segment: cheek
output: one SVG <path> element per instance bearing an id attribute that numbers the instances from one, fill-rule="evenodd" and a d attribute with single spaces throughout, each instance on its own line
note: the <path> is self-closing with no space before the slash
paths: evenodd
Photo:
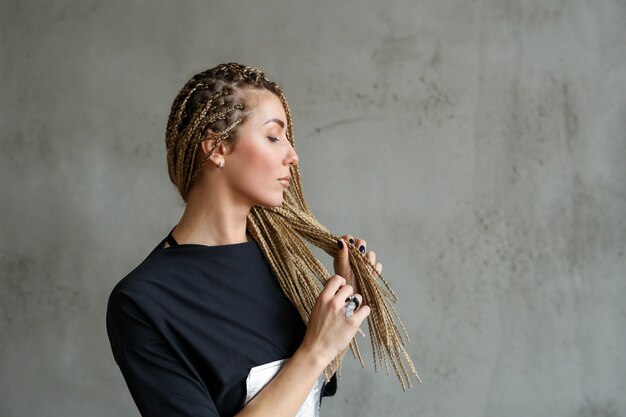
<path id="1" fill-rule="evenodd" d="M 240 187 L 253 191 L 256 187 L 267 186 L 276 175 L 277 163 L 275 152 L 274 152 L 266 146 L 251 146 L 241 150 L 243 151 L 237 161 L 237 166 L 234 167 L 236 174 L 234 180 L 238 182 Z"/>
<path id="2" fill-rule="evenodd" d="M 250 175 L 257 176 L 259 180 L 272 174 L 272 169 L 275 163 L 272 154 L 265 148 L 260 146 L 251 149 L 248 155 L 247 162 L 247 167 Z"/>

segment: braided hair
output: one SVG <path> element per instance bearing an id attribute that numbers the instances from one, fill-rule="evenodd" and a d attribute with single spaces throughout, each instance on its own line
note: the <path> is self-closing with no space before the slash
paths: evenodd
<path id="1" fill-rule="evenodd" d="M 295 150 L 291 112 L 282 91 L 277 84 L 267 79 L 261 70 L 236 63 L 225 63 L 196 74 L 186 83 L 173 101 L 167 125 L 165 137 L 169 177 L 185 202 L 194 180 L 213 151 L 222 141 L 233 146 L 237 138 L 237 129 L 252 111 L 247 94 L 250 90 L 266 90 L 272 92 L 281 100 L 287 119 L 287 138 Z M 285 294 L 297 309 L 303 321 L 307 323 L 322 285 L 330 278 L 330 274 L 305 244 L 304 239 L 332 256 L 336 255 L 338 237 L 324 227 L 309 210 L 303 195 L 298 165 L 290 167 L 293 185 L 285 190 L 283 204 L 279 207 L 252 207 L 247 219 L 247 229 L 258 244 Z M 349 245 L 349 260 L 364 299 L 372 310 L 367 319 L 373 353 L 375 371 L 384 365 L 388 375 L 390 362 L 404 391 L 412 386 L 407 368 L 421 381 L 405 348 L 405 343 L 396 323 L 400 326 L 408 343 L 409 337 L 393 304 L 398 300 L 386 280 L 353 245 Z M 334 368 L 341 375 L 342 358 L 340 354 L 323 371 L 327 382 L 331 376 Z M 215 139 L 213 147 L 203 159 L 198 152 L 201 141 Z M 350 344 L 353 355 L 364 365 L 357 342 L 354 337 Z"/>

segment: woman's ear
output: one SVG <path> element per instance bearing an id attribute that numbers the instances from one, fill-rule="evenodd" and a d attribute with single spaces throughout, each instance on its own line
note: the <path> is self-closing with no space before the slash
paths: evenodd
<path id="1" fill-rule="evenodd" d="M 224 161 L 224 157 L 226 152 L 226 148 L 222 140 L 219 142 L 216 147 L 215 146 L 218 140 L 219 140 L 219 136 L 214 134 L 209 134 L 206 139 L 201 142 L 201 149 L 204 160 L 209 153 L 215 147 L 211 154 L 209 158 L 210 162 L 217 167 L 220 163 L 220 162 Z"/>

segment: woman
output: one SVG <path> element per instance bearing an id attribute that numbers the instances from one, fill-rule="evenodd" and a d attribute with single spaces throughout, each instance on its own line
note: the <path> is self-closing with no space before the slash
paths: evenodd
<path id="1" fill-rule="evenodd" d="M 354 336 L 373 307 L 378 316 L 369 323 L 374 348 L 382 351 L 382 340 L 391 351 L 403 353 L 416 377 L 385 303 L 395 299 L 392 292 L 376 283 L 382 269 L 373 252 L 366 250 L 366 241 L 346 235 L 338 239 L 317 222 L 309 211 L 302 194 L 289 108 L 279 87 L 257 69 L 230 62 L 199 73 L 187 82 L 173 102 L 166 133 L 166 141 L 169 175 L 187 205 L 179 222 L 146 260 L 116 285 L 110 295 L 107 312 L 107 331 L 116 360 L 142 416 L 318 416 L 321 397 L 334 394 L 343 355 L 349 345 L 361 360 Z M 335 275 L 331 277 L 300 239 L 300 235 L 333 256 Z M 400 359 L 390 355 L 399 378 L 398 365 L 408 375 Z M 320 292 L 318 281 L 326 284 Z"/>

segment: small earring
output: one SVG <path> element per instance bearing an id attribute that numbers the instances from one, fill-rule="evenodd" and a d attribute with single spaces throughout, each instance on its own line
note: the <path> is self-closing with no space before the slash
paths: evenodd
<path id="1" fill-rule="evenodd" d="M 220 169 L 224 167 L 224 160 L 221 160 L 218 164 L 218 166 Z"/>

